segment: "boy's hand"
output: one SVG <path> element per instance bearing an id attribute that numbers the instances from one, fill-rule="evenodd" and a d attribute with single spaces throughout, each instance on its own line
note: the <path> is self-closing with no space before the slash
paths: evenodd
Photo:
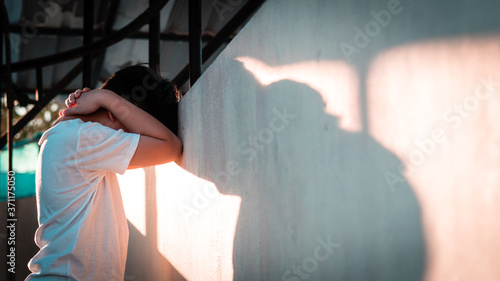
<path id="1" fill-rule="evenodd" d="M 98 110 L 101 106 L 101 102 L 100 97 L 104 94 L 101 92 L 109 90 L 105 90 L 99 89 L 91 90 L 87 88 L 83 90 L 78 90 L 71 94 L 66 101 L 66 105 L 70 108 L 60 111 L 60 116 L 80 115 L 84 115 L 93 113 Z M 82 93 L 86 93 L 85 95 L 81 95 Z"/>
<path id="2" fill-rule="evenodd" d="M 87 87 L 86 87 L 82 90 L 77 90 L 69 95 L 67 99 L 65 100 L 65 104 L 69 109 L 77 104 L 77 99 L 79 99 L 82 93 L 84 93 L 90 91 L 91 89 Z"/>

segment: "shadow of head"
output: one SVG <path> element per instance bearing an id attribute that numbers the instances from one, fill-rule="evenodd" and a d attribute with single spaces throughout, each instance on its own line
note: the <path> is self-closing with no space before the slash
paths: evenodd
<path id="1" fill-rule="evenodd" d="M 282 80 L 266 86 L 255 86 L 256 81 L 241 68 L 241 86 L 255 88 L 255 95 L 250 97 L 238 96 L 239 100 L 250 103 L 241 107 L 230 123 L 239 124 L 238 133 L 242 138 L 232 139 L 238 143 L 224 145 L 236 149 L 224 151 L 220 164 L 230 160 L 238 164 L 238 173 L 217 180 L 216 173 L 208 172 L 208 178 L 215 182 L 221 193 L 241 195 L 241 204 L 235 237 L 233 253 L 234 280 L 246 280 L 250 278 L 264 280 L 322 280 L 336 276 L 338 280 L 421 280 L 423 275 L 425 250 L 419 205 L 410 185 L 405 181 L 399 182 L 396 190 L 385 179 L 386 172 L 398 173 L 402 163 L 394 154 L 383 147 L 367 134 L 343 131 L 338 125 L 339 118 L 326 113 L 324 101 L 318 93 L 306 85 L 289 80 Z M 210 168 L 217 171 L 217 164 Z"/>

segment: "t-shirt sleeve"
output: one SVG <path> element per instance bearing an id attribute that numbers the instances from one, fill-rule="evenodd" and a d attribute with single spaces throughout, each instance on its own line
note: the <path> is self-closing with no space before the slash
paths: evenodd
<path id="1" fill-rule="evenodd" d="M 115 130 L 97 123 L 89 123 L 81 128 L 79 135 L 76 156 L 76 163 L 80 169 L 93 170 L 102 170 L 114 172 L 122 175 L 127 169 L 130 162 L 134 154 L 138 144 L 140 136 L 139 134 L 127 133 L 122 130 Z"/>

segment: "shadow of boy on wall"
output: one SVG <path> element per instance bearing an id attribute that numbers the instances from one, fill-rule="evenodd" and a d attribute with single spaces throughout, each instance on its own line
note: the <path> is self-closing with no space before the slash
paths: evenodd
<path id="1" fill-rule="evenodd" d="M 237 134 L 257 137 L 260 132 L 267 132 L 267 140 L 257 144 L 254 139 L 253 153 L 248 152 L 252 142 L 240 139 L 236 145 L 219 145 L 212 151 L 208 151 L 208 159 L 222 155 L 239 163 L 239 175 L 218 179 L 217 172 L 224 168 L 216 164 L 209 165 L 206 177 L 216 183 L 220 192 L 240 196 L 242 201 L 235 233 L 233 255 L 234 280 L 362 280 L 379 281 L 422 280 L 425 266 L 425 249 L 419 204 L 410 185 L 405 180 L 393 186 L 385 178 L 386 171 L 397 175 L 402 162 L 365 132 L 354 133 L 342 130 L 338 125 L 338 118 L 325 112 L 323 101 L 318 93 L 306 85 L 287 80 L 280 81 L 265 87 L 260 86 L 242 66 L 238 73 L 242 89 L 256 89 L 256 93 L 246 97 L 244 92 L 237 97 L 243 104 L 233 103 L 238 114 L 229 121 L 221 111 L 208 112 L 207 120 L 228 126 L 234 122 L 241 131 Z M 282 130 L 275 130 L 271 137 L 267 128 L 280 125 L 274 119 L 282 120 Z M 244 102 L 255 97 L 255 113 Z M 219 151 L 222 147 L 239 147 L 238 151 Z M 219 133 L 203 130 L 204 137 Z M 254 120 L 256 127 L 246 126 L 249 120 Z M 213 100 L 213 104 L 221 104 L 222 100 Z"/>

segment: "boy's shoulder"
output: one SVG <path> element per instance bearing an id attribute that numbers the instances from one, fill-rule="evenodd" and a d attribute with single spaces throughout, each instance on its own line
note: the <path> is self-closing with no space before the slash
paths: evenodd
<path id="1" fill-rule="evenodd" d="M 58 119 L 50 128 L 43 133 L 39 141 L 39 145 L 41 145 L 46 139 L 51 138 L 54 136 L 69 135 L 74 135 L 76 130 L 77 132 L 83 122 L 83 121 L 79 119 L 64 120 L 60 120 Z"/>
<path id="2" fill-rule="evenodd" d="M 98 146 L 108 143 L 108 145 L 118 143 L 124 139 L 136 134 L 125 133 L 122 129 L 116 130 L 97 122 L 80 120 L 80 118 L 72 118 L 74 119 L 61 120 L 48 130 L 44 132 L 39 141 L 39 145 L 41 145 L 49 138 L 53 144 L 60 145 L 70 145 L 74 144 L 79 147 Z"/>
<path id="3" fill-rule="evenodd" d="M 64 140 L 68 141 L 72 139 L 79 139 L 83 133 L 87 138 L 93 138 L 103 134 L 103 130 L 110 129 L 97 122 L 84 121 L 78 118 L 73 118 L 71 119 L 67 119 L 57 120 L 53 125 L 53 126 L 43 133 L 39 141 L 39 145 L 49 138 Z"/>

